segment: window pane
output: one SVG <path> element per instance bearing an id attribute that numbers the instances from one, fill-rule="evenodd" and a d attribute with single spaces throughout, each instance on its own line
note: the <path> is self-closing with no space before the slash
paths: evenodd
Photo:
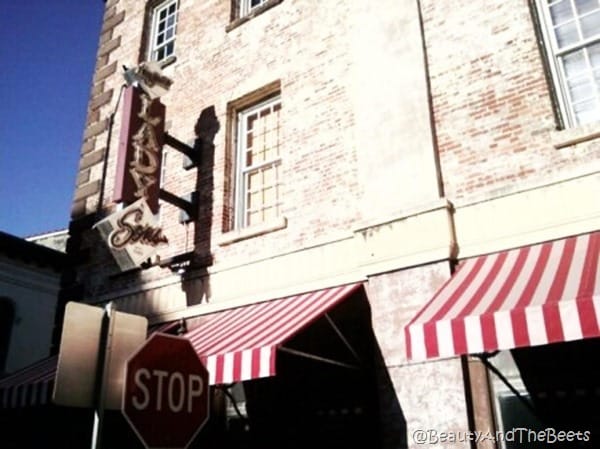
<path id="1" fill-rule="evenodd" d="M 277 143 L 277 134 L 275 130 L 271 131 L 270 131 L 265 134 L 265 148 L 269 150 L 273 150 L 276 147 Z M 272 156 L 275 156 L 274 152 Z"/>
<path id="2" fill-rule="evenodd" d="M 247 123 L 246 125 L 248 130 L 252 130 L 253 128 L 254 123 L 258 116 L 256 115 L 258 114 L 252 114 L 247 117 Z"/>
<path id="3" fill-rule="evenodd" d="M 588 53 L 590 60 L 591 66 L 594 68 L 600 68 L 600 43 L 588 47 Z"/>
<path id="4" fill-rule="evenodd" d="M 575 2 L 577 11 L 579 15 L 590 12 L 597 8 L 598 8 L 598 0 L 576 0 Z"/>
<path id="5" fill-rule="evenodd" d="M 261 187 L 262 184 L 261 179 L 261 173 L 259 172 L 253 172 L 248 175 L 248 181 L 247 186 L 248 190 L 256 190 Z"/>
<path id="6" fill-rule="evenodd" d="M 263 191 L 264 193 L 263 197 L 265 206 L 266 205 L 271 205 L 275 203 L 277 198 L 276 197 L 276 189 L 274 188 L 268 188 Z"/>
<path id="7" fill-rule="evenodd" d="M 256 191 L 258 192 L 250 192 L 248 196 L 248 202 L 247 207 L 249 210 L 253 210 L 260 209 L 262 205 L 261 196 L 261 191 Z"/>
<path id="8" fill-rule="evenodd" d="M 574 21 L 569 23 L 559 26 L 555 28 L 555 33 L 558 46 L 560 48 L 573 44 L 578 42 L 579 38 L 578 32 Z"/>
<path id="9" fill-rule="evenodd" d="M 262 136 L 255 140 L 255 142 L 252 153 L 252 160 L 250 165 L 255 164 L 257 164 L 265 161 L 264 146 L 264 139 Z"/>
<path id="10" fill-rule="evenodd" d="M 247 215 L 247 225 L 252 225 L 257 224 L 261 222 L 260 217 L 260 213 L 257 211 L 253 211 L 255 212 L 249 212 Z"/>
<path id="11" fill-rule="evenodd" d="M 589 78 L 586 76 L 584 77 L 580 77 L 570 80 L 569 81 L 569 89 L 571 97 L 572 102 L 577 103 L 587 99 L 594 96 L 595 89 Z"/>
<path id="12" fill-rule="evenodd" d="M 584 124 L 592 122 L 597 120 L 600 112 L 596 100 L 590 100 L 578 104 L 573 107 L 578 124 Z"/>
<path id="13" fill-rule="evenodd" d="M 550 7 L 550 14 L 554 25 L 558 25 L 563 23 L 573 18 L 573 14 L 570 2 L 570 0 L 561 0 Z"/>
<path id="14" fill-rule="evenodd" d="M 581 24 L 582 33 L 584 38 L 588 38 L 600 34 L 600 10 L 591 14 L 582 17 L 580 22 Z"/>
<path id="15" fill-rule="evenodd" d="M 274 219 L 277 217 L 277 213 L 276 208 L 272 207 L 271 207 L 264 210 L 263 215 L 265 221 Z"/>
<path id="16" fill-rule="evenodd" d="M 276 183 L 277 177 L 277 168 L 275 165 L 271 165 L 273 166 L 268 167 L 263 170 L 263 182 L 265 186 L 270 186 Z"/>
<path id="17" fill-rule="evenodd" d="M 600 93 L 600 70 L 596 70 L 594 73 L 594 78 L 596 89 L 599 95 Z"/>
<path id="18" fill-rule="evenodd" d="M 585 57 L 583 50 L 582 50 L 566 55 L 563 59 L 564 68 L 567 78 L 571 78 L 580 74 L 584 72 L 588 69 L 586 62 Z"/>
<path id="19" fill-rule="evenodd" d="M 254 130 L 258 138 L 260 136 L 264 133 L 264 119 L 259 119 L 257 118 L 254 123 Z"/>

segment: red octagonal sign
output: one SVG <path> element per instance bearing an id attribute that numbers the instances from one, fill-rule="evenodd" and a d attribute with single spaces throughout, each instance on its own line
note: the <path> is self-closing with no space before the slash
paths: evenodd
<path id="1" fill-rule="evenodd" d="M 191 344 L 186 338 L 162 334 L 155 334 L 130 358 L 127 364 L 123 402 L 123 413 L 139 437 L 147 448 L 186 448 L 208 419 L 209 409 L 209 395 L 208 372 L 198 357 Z"/>

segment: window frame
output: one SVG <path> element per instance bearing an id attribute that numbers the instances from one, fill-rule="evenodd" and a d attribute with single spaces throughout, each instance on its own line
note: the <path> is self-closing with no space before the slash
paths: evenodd
<path id="1" fill-rule="evenodd" d="M 175 56 L 175 43 L 177 35 L 177 31 L 179 11 L 179 0 L 167 0 L 159 3 L 152 7 L 150 15 L 150 27 L 148 35 L 148 45 L 147 60 L 162 63 Z M 169 17 L 174 16 L 174 23 L 169 27 L 173 28 L 173 33 L 171 37 L 166 39 L 158 45 L 156 41 L 158 37 L 161 19 L 159 17 L 160 13 L 167 9 L 167 14 L 163 20 L 168 21 Z M 175 4 L 175 10 L 173 14 L 168 14 L 168 9 Z M 164 56 L 160 58 L 158 56 L 161 50 L 165 50 Z M 172 50 L 167 53 L 167 48 L 172 43 Z M 170 25 L 166 25 L 165 34 Z"/>
<path id="2" fill-rule="evenodd" d="M 285 0 L 261 0 L 260 4 L 253 6 L 250 4 L 251 0 L 231 0 L 231 6 L 230 23 L 225 27 L 226 32 L 230 32 L 245 23 L 260 15 L 283 2 Z"/>
<path id="3" fill-rule="evenodd" d="M 258 210 L 263 211 L 271 207 L 275 207 L 275 218 L 281 217 L 281 208 L 282 204 L 281 195 L 281 172 L 282 156 L 279 152 L 271 159 L 248 166 L 246 162 L 247 144 L 247 133 L 246 124 L 248 117 L 269 107 L 272 113 L 281 110 L 281 94 L 277 92 L 250 106 L 235 110 L 235 126 L 236 132 L 234 188 L 233 229 L 245 229 L 264 224 L 270 220 L 263 220 L 258 223 L 250 223 L 248 217 L 249 208 L 248 203 L 248 192 L 247 181 L 249 174 L 258 173 L 266 168 L 275 168 L 276 176 L 273 185 L 276 197 L 274 203 L 266 208 L 263 201 Z M 282 146 L 278 136 L 277 145 Z M 282 126 L 278 121 L 278 127 Z M 274 110 L 278 105 L 278 109 Z"/>
<path id="4" fill-rule="evenodd" d="M 600 32 L 590 38 L 579 38 L 576 43 L 560 48 L 558 42 L 550 14 L 551 0 L 533 0 L 539 23 L 543 48 L 549 68 L 553 91 L 562 128 L 570 128 L 582 126 L 600 121 L 600 86 L 593 80 L 593 68 L 590 63 L 589 56 L 585 55 L 586 61 L 586 70 L 583 76 L 591 77 L 592 88 L 596 87 L 596 93 L 592 92 L 588 98 L 595 99 L 596 103 L 597 117 L 591 120 L 580 122 L 574 107 L 578 102 L 572 101 L 564 64 L 564 60 L 567 56 L 600 43 Z M 598 10 L 579 15 L 572 0 L 564 0 L 571 2 L 574 23 L 578 33 L 578 37 L 582 36 L 579 18 L 592 14 Z M 554 0 L 555 4 L 561 0 Z"/>
<path id="5" fill-rule="evenodd" d="M 254 11 L 255 10 L 265 5 L 269 0 L 257 0 L 259 4 L 252 6 L 252 4 L 253 0 L 239 0 L 240 5 L 239 6 L 239 17 L 243 17 L 248 15 Z"/>

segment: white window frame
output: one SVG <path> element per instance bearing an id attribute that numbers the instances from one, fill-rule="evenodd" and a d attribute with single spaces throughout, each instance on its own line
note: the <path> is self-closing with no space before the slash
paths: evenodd
<path id="1" fill-rule="evenodd" d="M 253 10 L 265 4 L 268 0 L 239 0 L 240 4 L 240 17 L 243 17 L 249 14 Z M 255 3 L 254 5 L 252 4 Z"/>
<path id="2" fill-rule="evenodd" d="M 580 19 L 595 13 L 578 14 L 575 8 L 575 0 L 535 0 L 535 4 L 540 18 L 542 35 L 550 67 L 551 75 L 561 116 L 565 127 L 573 127 L 600 120 L 600 81 L 594 81 L 593 73 L 588 52 L 584 50 L 600 42 L 600 31 L 592 37 L 582 38 Z M 565 58 L 583 49 L 587 67 L 585 75 L 595 88 L 595 92 L 591 92 L 586 101 L 592 100 L 596 102 L 596 116 L 581 123 L 576 114 L 570 91 L 563 61 Z M 550 6 L 560 2 L 565 1 L 571 2 L 572 10 L 576 19 L 574 22 L 580 39 L 576 43 L 560 48 L 554 30 L 550 13 Z"/>
<path id="3" fill-rule="evenodd" d="M 152 12 L 152 19 L 149 46 L 148 59 L 152 61 L 161 62 L 174 55 L 175 47 L 175 41 L 177 32 L 178 12 L 178 0 L 168 0 L 156 6 Z M 169 38 L 165 35 L 172 30 L 172 34 Z M 174 11 L 170 13 L 168 10 L 174 6 Z M 161 37 L 163 34 L 163 39 L 159 44 L 158 41 Z M 164 29 L 159 31 L 159 29 L 164 23 Z M 160 17 L 163 12 L 165 13 L 165 17 Z M 173 23 L 168 23 L 171 18 Z M 160 54 L 164 51 L 164 54 Z"/>
<path id="4" fill-rule="evenodd" d="M 235 190 L 234 223 L 236 229 L 246 228 L 250 226 L 248 219 L 247 188 L 246 188 L 248 176 L 266 168 L 279 167 L 278 174 L 274 186 L 276 186 L 278 195 L 274 205 L 277 217 L 281 215 L 281 206 L 282 202 L 281 197 L 281 153 L 274 158 L 250 166 L 246 166 L 247 139 L 247 131 L 246 127 L 248 115 L 249 116 L 267 108 L 273 108 L 278 105 L 281 109 L 281 99 L 278 94 L 266 100 L 251 107 L 241 110 L 237 112 L 237 133 L 236 156 Z M 281 140 L 277 143 L 281 146 Z"/>

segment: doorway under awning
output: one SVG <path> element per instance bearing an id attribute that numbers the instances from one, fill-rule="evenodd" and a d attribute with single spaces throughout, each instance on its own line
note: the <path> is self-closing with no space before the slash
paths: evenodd
<path id="1" fill-rule="evenodd" d="M 358 356 L 334 322 L 328 315 L 329 311 L 363 286 L 360 282 L 262 302 L 226 310 L 200 317 L 199 325 L 185 334 L 209 371 L 209 381 L 211 385 L 226 384 L 276 375 L 276 360 L 278 351 L 285 352 L 323 362 L 343 366 L 354 367 L 352 364 L 286 346 L 288 340 L 320 318 L 326 319 L 348 351 L 355 359 L 358 366 Z"/>
<path id="2" fill-rule="evenodd" d="M 503 350 L 600 337 L 600 231 L 584 234 L 467 259 L 460 264 L 456 272 L 437 292 L 430 302 L 421 309 L 405 328 L 406 349 L 408 358 L 416 361 L 440 357 L 450 357 L 468 354 L 488 353 Z"/>

